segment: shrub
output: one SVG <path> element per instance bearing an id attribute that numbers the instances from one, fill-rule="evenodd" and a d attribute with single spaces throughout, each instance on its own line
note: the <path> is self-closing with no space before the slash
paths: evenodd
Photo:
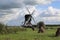
<path id="1" fill-rule="evenodd" d="M 0 33 L 1 33 L 4 25 L 1 23 L 0 24 Z"/>

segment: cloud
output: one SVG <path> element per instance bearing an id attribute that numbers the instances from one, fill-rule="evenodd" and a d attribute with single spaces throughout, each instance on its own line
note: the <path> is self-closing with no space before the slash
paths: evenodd
<path id="1" fill-rule="evenodd" d="M 53 16 L 55 17 L 44 17 L 43 20 L 46 24 L 60 24 L 60 17 L 57 17 Z M 56 19 L 57 19 L 57 20 L 56 21 Z"/>
<path id="2" fill-rule="evenodd" d="M 57 9 L 50 6 L 51 7 L 48 7 L 49 14 L 50 13 L 53 15 L 57 15 L 57 17 L 60 13 L 60 11 L 59 13 L 60 9 Z"/>
<path id="3" fill-rule="evenodd" d="M 0 15 L 2 16 L 0 17 L 0 22 L 7 22 L 11 20 L 14 20 L 20 17 L 21 18 L 21 16 L 24 16 L 25 14 L 29 14 L 29 13 L 26 8 L 22 8 L 22 9 L 21 8 L 13 8 L 13 9 L 0 10 Z M 32 6 L 28 8 L 31 14 L 34 9 L 34 7 L 32 8 Z M 32 8 L 32 9 L 31 9 Z M 30 11 L 31 10 L 31 11 Z"/>
<path id="4" fill-rule="evenodd" d="M 43 21 L 47 24 L 60 24 L 60 9 L 55 8 L 51 6 L 50 6 L 45 10 L 44 10 L 37 16 L 36 17 L 38 21 L 36 22 Z M 40 9 L 40 11 L 41 11 L 41 10 Z M 40 19 L 40 20 L 39 21 L 39 19 Z M 57 20 L 56 21 L 56 19 L 57 19 Z"/>
<path id="5" fill-rule="evenodd" d="M 55 8 L 51 6 L 50 5 L 47 9 L 43 10 L 37 10 L 35 5 L 46 5 L 50 4 L 54 1 L 57 1 L 55 0 L 0 0 L 0 22 L 7 23 L 11 23 L 9 24 L 14 23 L 12 24 L 17 23 L 17 25 L 20 21 L 20 25 L 22 21 L 23 23 L 24 19 L 24 15 L 27 14 L 29 14 L 26 9 L 26 8 L 23 7 L 28 7 L 28 8 L 31 14 L 33 11 L 34 9 L 35 11 L 33 15 L 32 15 L 34 18 L 36 22 L 43 21 L 46 23 L 53 23 L 58 22 L 56 23 L 60 22 L 60 18 L 59 20 L 60 16 L 60 9 Z M 33 20 L 32 22 L 34 23 Z M 56 19 L 57 19 L 57 20 L 56 21 Z"/>
<path id="6" fill-rule="evenodd" d="M 51 6 L 50 5 L 47 9 L 43 10 L 42 11 L 40 15 L 40 16 L 45 17 L 57 16 L 60 17 L 60 9 L 55 8 Z"/>
<path id="7" fill-rule="evenodd" d="M 6 9 L 15 8 L 19 8 L 23 7 L 27 5 L 45 5 L 49 4 L 53 2 L 53 0 L 0 0 L 0 9 Z"/>
<path id="8" fill-rule="evenodd" d="M 23 3 L 22 4 L 22 0 L 0 0 L 0 9 L 7 9 L 14 8 L 18 8 L 22 7 Z"/>
<path id="9" fill-rule="evenodd" d="M 43 21 L 47 24 L 60 24 L 60 9 L 55 8 L 51 6 L 50 5 L 47 9 L 43 10 L 41 10 L 37 11 L 37 13 L 38 15 L 35 14 L 35 17 L 34 17 L 36 21 L 36 22 Z M 35 11 L 35 13 L 36 13 L 36 12 Z M 56 19 L 57 19 L 57 20 L 56 21 Z"/>
<path id="10" fill-rule="evenodd" d="M 60 23 L 60 9 L 57 9 L 51 6 L 50 6 L 45 10 L 37 10 L 35 6 L 27 6 L 31 14 L 32 13 L 34 9 L 35 11 L 33 15 L 32 15 L 36 22 L 36 23 L 40 21 L 43 21 L 47 24 L 53 24 L 51 23 L 56 24 Z M 7 15 L 2 15 L 1 19 L 0 17 L 0 22 L 6 23 L 12 25 L 13 22 L 13 25 L 15 25 L 20 24 L 18 25 L 22 24 L 23 21 L 24 23 L 24 16 L 25 14 L 29 14 L 26 8 L 21 8 L 23 9 L 19 8 L 21 9 L 17 8 L 12 8 L 14 9 L 11 9 L 7 10 L 9 9 L 5 10 L 1 10 L 1 12 L 0 10 L 1 14 L 5 14 Z M 32 23 L 34 24 L 33 20 Z M 56 19 L 57 19 L 57 20 L 56 21 Z M 14 23 L 15 23 L 16 24 L 14 24 Z"/>
<path id="11" fill-rule="evenodd" d="M 24 22 L 24 16 L 25 14 L 29 14 L 29 13 L 26 8 L 21 9 L 17 8 L 13 8 L 15 9 L 3 10 L 2 9 L 1 14 L 5 14 L 1 16 L 3 17 L 0 17 L 0 22 L 7 23 L 8 23 L 10 22 L 10 24 L 12 20 L 14 24 L 16 21 L 18 23 L 21 22 L 19 23 Z M 37 11 L 35 7 L 33 6 L 29 6 L 28 9 L 30 12 L 31 14 L 34 10 Z M 31 16 L 36 17 L 37 14 L 38 16 L 37 12 L 33 12 L 35 13 Z M 15 21 L 13 21 L 14 19 Z"/>
<path id="12" fill-rule="evenodd" d="M 49 4 L 53 2 L 53 0 L 24 0 L 24 4 L 29 5 L 35 5 L 40 4 L 44 5 Z"/>
<path id="13" fill-rule="evenodd" d="M 2 15 L 1 19 L 0 17 L 0 22 L 8 22 L 10 20 L 15 20 L 13 19 L 17 18 L 18 14 L 19 16 L 20 9 L 9 9 L 11 10 L 6 11 L 8 10 L 3 11 L 5 10 L 0 11 L 3 13 L 0 13 L 5 15 Z M 5 14 L 6 12 L 6 16 Z"/>

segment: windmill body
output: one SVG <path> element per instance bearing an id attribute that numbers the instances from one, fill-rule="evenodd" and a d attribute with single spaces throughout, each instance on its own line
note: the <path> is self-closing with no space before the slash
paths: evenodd
<path id="1" fill-rule="evenodd" d="M 32 28 L 32 29 L 34 32 L 34 28 L 31 22 L 32 18 L 31 14 L 26 14 L 25 17 L 24 25 L 23 26 L 28 28 Z"/>
<path id="2" fill-rule="evenodd" d="M 32 17 L 31 14 L 26 14 L 25 17 L 24 26 L 32 26 L 31 19 L 32 21 Z"/>
<path id="3" fill-rule="evenodd" d="M 30 23 L 31 23 L 31 19 L 33 17 L 29 14 L 26 14 L 25 17 L 25 22 L 29 21 L 27 22 Z"/>

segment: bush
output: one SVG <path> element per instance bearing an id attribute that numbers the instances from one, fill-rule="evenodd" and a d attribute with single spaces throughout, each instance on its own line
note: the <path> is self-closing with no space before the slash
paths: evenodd
<path id="1" fill-rule="evenodd" d="M 0 24 L 0 33 L 1 33 L 4 25 L 1 23 Z"/>

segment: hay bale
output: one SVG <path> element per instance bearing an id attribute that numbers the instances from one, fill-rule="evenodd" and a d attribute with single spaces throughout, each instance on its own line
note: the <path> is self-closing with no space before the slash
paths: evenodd
<path id="1" fill-rule="evenodd" d="M 60 36 L 60 28 L 58 28 L 56 32 L 56 36 Z"/>
<path id="2" fill-rule="evenodd" d="M 37 25 L 39 30 L 38 31 L 39 34 L 41 32 L 42 34 L 45 30 L 45 26 L 44 22 L 39 22 Z"/>

